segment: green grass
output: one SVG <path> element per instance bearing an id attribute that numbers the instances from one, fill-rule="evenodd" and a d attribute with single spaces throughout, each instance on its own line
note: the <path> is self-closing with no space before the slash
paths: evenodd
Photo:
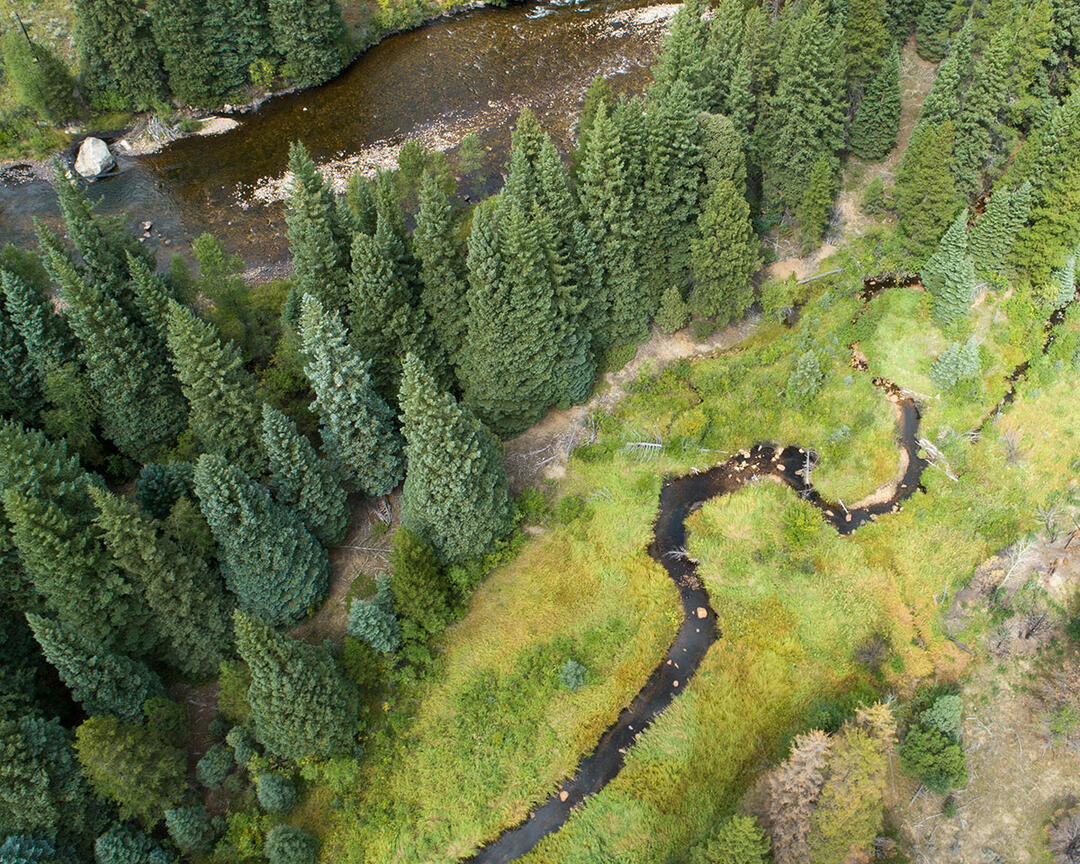
<path id="1" fill-rule="evenodd" d="M 850 276 L 818 287 L 794 328 L 765 323 L 739 350 L 641 375 L 614 414 L 600 416 L 598 440 L 578 450 L 556 494 L 581 496 L 585 510 L 567 525 L 552 524 L 480 587 L 466 616 L 439 641 L 435 670 L 421 682 L 399 686 L 374 727 L 366 758 L 331 782 L 317 778 L 299 820 L 324 834 L 324 861 L 419 862 L 459 858 L 520 820 L 568 774 L 637 691 L 673 636 L 679 614 L 675 590 L 647 553 L 661 478 L 707 467 L 760 440 L 814 447 L 822 459 L 813 479 L 824 494 L 853 502 L 896 475 L 895 410 L 871 379 L 878 374 L 927 395 L 923 433 L 937 442 L 958 481 L 931 467 L 922 477 L 927 491 L 846 539 L 825 525 L 791 490 L 765 482 L 708 504 L 691 518 L 691 547 L 720 618 L 722 634 L 683 694 L 630 753 L 622 774 L 525 860 L 536 863 L 679 861 L 689 844 L 737 800 L 761 766 L 781 753 L 814 700 L 874 685 L 905 695 L 926 679 L 960 676 L 968 658 L 941 634 L 942 605 L 986 557 L 1034 527 L 1035 508 L 1070 485 L 1080 453 L 1080 408 L 1073 394 L 1080 315 L 1062 326 L 1053 350 L 1020 382 L 1015 403 L 976 440 L 961 434 L 987 416 L 1005 390 L 1004 375 L 1026 354 L 1039 354 L 1042 327 L 1015 314 L 1016 299 L 986 297 L 966 325 L 987 347 L 982 379 L 955 393 L 938 394 L 927 374 L 934 355 L 949 342 L 929 321 L 925 294 L 898 288 L 867 303 L 858 298 L 859 280 Z M 815 400 L 790 405 L 783 390 L 798 355 L 815 349 L 826 377 Z M 877 678 L 855 661 L 855 650 L 879 634 L 892 650 Z M 572 695 L 558 684 L 558 669 L 571 657 L 589 668 L 586 686 Z M 874 272 L 856 249 L 843 259 L 849 273 Z M 850 368 L 852 340 L 868 355 L 869 372 Z M 661 440 L 663 447 L 644 458 L 628 442 Z M 1007 432 L 1023 442 L 1013 462 L 1000 440 Z M 977 645 L 977 631 L 958 637 Z"/>

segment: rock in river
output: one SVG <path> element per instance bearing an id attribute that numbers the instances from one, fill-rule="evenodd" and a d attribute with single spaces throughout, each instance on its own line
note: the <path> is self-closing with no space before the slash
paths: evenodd
<path id="1" fill-rule="evenodd" d="M 116 163 L 115 159 L 108 146 L 103 140 L 95 137 L 88 137 L 81 144 L 75 164 L 75 169 L 77 173 L 86 178 L 97 177 L 114 167 Z"/>

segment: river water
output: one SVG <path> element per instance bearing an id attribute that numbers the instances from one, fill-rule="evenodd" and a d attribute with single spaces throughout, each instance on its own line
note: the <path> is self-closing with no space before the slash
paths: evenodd
<path id="1" fill-rule="evenodd" d="M 492 177 L 501 168 L 513 118 L 525 105 L 533 108 L 561 146 L 567 145 L 585 88 L 595 75 L 604 75 L 618 91 L 642 91 L 648 80 L 648 69 L 662 34 L 666 10 L 638 0 L 556 0 L 501 9 L 488 8 L 462 13 L 389 38 L 365 53 L 344 74 L 322 87 L 268 101 L 259 111 L 241 118 L 242 126 L 221 136 L 185 138 L 150 156 L 120 157 L 121 174 L 89 186 L 103 213 L 123 215 L 134 227 L 148 220 L 162 260 L 175 251 L 188 252 L 192 238 L 208 229 L 252 265 L 273 265 L 287 258 L 282 204 L 253 195 L 284 172 L 290 140 L 303 140 L 317 163 L 335 166 L 342 177 L 346 166 L 368 170 L 392 163 L 401 144 L 412 137 L 447 150 L 469 131 L 477 131 L 488 151 L 484 170 Z M 0 243 L 33 243 L 33 217 L 56 223 L 55 197 L 46 183 L 0 184 Z"/>

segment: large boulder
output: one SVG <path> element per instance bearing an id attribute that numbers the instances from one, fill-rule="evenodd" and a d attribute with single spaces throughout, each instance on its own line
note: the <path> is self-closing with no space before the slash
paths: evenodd
<path id="1" fill-rule="evenodd" d="M 81 144 L 75 164 L 75 171 L 84 178 L 91 178 L 99 176 L 113 168 L 116 164 L 115 159 L 106 142 L 96 137 L 88 137 Z"/>

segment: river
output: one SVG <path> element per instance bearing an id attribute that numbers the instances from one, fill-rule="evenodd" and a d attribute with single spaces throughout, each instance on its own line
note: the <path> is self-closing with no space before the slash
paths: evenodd
<path id="1" fill-rule="evenodd" d="M 568 143 L 585 88 L 595 75 L 604 75 L 618 91 L 641 92 L 670 8 L 650 6 L 639 0 L 557 0 L 464 12 L 388 38 L 364 54 L 338 78 L 321 87 L 270 100 L 256 112 L 240 118 L 242 126 L 221 136 L 185 138 L 150 156 L 119 157 L 122 173 L 88 187 L 104 214 L 122 214 L 133 227 L 148 221 L 162 261 L 175 251 L 188 252 L 193 237 L 210 230 L 250 265 L 273 268 L 288 258 L 281 201 L 265 201 L 253 195 L 284 172 L 289 142 L 302 139 L 319 165 L 356 166 L 366 171 L 392 163 L 401 144 L 413 137 L 447 150 L 470 131 L 476 131 L 487 149 L 484 169 L 488 176 L 497 176 L 506 152 L 512 120 L 523 107 L 530 106 L 562 147 Z M 44 181 L 0 184 L 0 243 L 32 244 L 34 217 L 55 224 L 58 215 L 52 190 Z"/>

